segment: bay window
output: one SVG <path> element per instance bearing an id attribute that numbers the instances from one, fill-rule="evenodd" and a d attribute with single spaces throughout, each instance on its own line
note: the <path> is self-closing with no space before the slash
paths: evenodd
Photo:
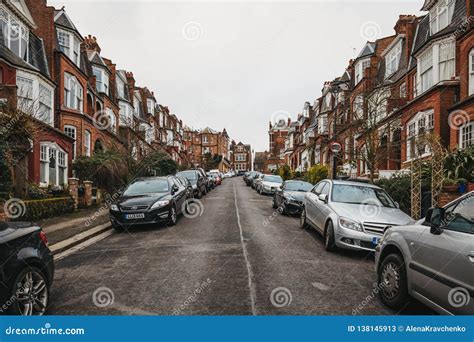
<path id="1" fill-rule="evenodd" d="M 112 131 L 112 132 L 116 133 L 117 129 L 116 128 L 116 119 L 115 114 L 112 109 L 108 108 L 106 110 L 108 116 L 109 122 L 109 126 Z"/>
<path id="2" fill-rule="evenodd" d="M 455 0 L 439 0 L 437 4 L 431 9 L 429 14 L 430 18 L 430 27 L 431 35 L 433 35 L 447 27 L 451 23 L 454 11 Z"/>
<path id="3" fill-rule="evenodd" d="M 455 76 L 455 41 L 450 41 L 440 45 L 439 48 L 439 69 L 440 75 L 439 80 L 448 80 Z"/>
<path id="4" fill-rule="evenodd" d="M 53 185 L 54 186 L 62 186 L 67 183 L 68 172 L 67 157 L 68 157 L 67 153 L 56 144 L 52 142 L 42 142 L 40 145 L 40 184 L 43 186 Z"/>
<path id="5" fill-rule="evenodd" d="M 96 78 L 96 88 L 98 92 L 104 93 L 109 96 L 109 77 L 108 73 L 105 69 L 95 66 L 93 66 L 93 73 Z"/>
<path id="6" fill-rule="evenodd" d="M 34 83 L 33 79 L 28 78 L 20 76 L 18 76 L 16 81 L 17 83 L 17 89 L 18 105 L 20 109 L 31 114 L 32 114 L 33 110 L 34 87 Z"/>
<path id="7" fill-rule="evenodd" d="M 419 112 L 408 122 L 407 137 L 406 147 L 407 155 L 407 161 L 415 158 L 428 156 L 431 152 L 429 145 L 425 143 L 418 140 L 418 138 L 423 136 L 425 134 L 431 132 L 434 128 L 434 110 L 429 110 L 427 111 Z"/>
<path id="8" fill-rule="evenodd" d="M 84 145 L 85 155 L 86 157 L 90 157 L 91 155 L 91 133 L 89 130 L 85 130 L 84 133 Z"/>
<path id="9" fill-rule="evenodd" d="M 424 92 L 433 86 L 433 52 L 431 48 L 424 53 L 424 54 L 420 56 L 419 60 L 420 64 L 419 63 L 420 81 L 420 93 Z"/>
<path id="10" fill-rule="evenodd" d="M 402 40 L 395 45 L 385 58 L 386 66 L 386 70 L 385 77 L 387 78 L 398 70 L 402 49 Z"/>
<path id="11" fill-rule="evenodd" d="M 28 54 L 29 56 L 29 30 L 17 18 L 4 7 L 0 5 L 0 33 L 3 37 L 4 45 L 8 47 L 13 53 L 27 62 L 29 61 Z"/>
<path id="12" fill-rule="evenodd" d="M 81 111 L 83 111 L 83 90 L 82 86 L 79 82 L 76 77 L 66 72 L 64 75 L 65 106 L 69 108 Z"/>
<path id="13" fill-rule="evenodd" d="M 39 114 L 43 121 L 47 122 L 51 122 L 53 113 L 52 112 L 52 102 L 53 94 L 52 90 L 48 88 L 41 84 L 39 86 Z"/>
<path id="14" fill-rule="evenodd" d="M 120 126 L 122 126 L 131 127 L 132 125 L 133 117 L 132 119 L 133 113 L 133 109 L 131 105 L 127 102 L 119 101 L 119 106 L 120 110 L 119 115 L 119 122 Z"/>
<path id="15" fill-rule="evenodd" d="M 474 93 L 474 49 L 471 51 L 469 55 L 469 95 L 473 95 Z"/>
<path id="16" fill-rule="evenodd" d="M 74 139 L 73 148 L 73 160 L 76 159 L 76 144 L 77 134 L 77 130 L 75 126 L 67 125 L 66 126 L 65 124 L 64 129 L 65 134 L 73 139 Z"/>
<path id="17" fill-rule="evenodd" d="M 76 66 L 80 67 L 80 42 L 74 33 L 66 31 L 62 29 L 57 29 L 57 36 L 59 44 L 60 50 L 65 54 L 73 61 Z"/>

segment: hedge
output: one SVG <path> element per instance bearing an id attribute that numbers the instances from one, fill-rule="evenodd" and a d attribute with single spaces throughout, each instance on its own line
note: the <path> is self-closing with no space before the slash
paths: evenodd
<path id="1" fill-rule="evenodd" d="M 74 200 L 70 197 L 62 197 L 60 198 L 52 198 L 48 199 L 36 200 L 24 201 L 25 207 L 25 213 L 15 221 L 34 221 L 42 219 L 61 215 L 66 213 L 70 213 L 74 211 Z"/>

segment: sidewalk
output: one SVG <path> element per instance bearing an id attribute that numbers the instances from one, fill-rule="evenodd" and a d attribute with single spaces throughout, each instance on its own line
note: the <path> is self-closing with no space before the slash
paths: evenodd
<path id="1" fill-rule="evenodd" d="M 63 216 L 51 218 L 39 221 L 38 223 L 43 229 L 46 234 L 50 245 L 53 245 L 57 243 L 71 238 L 79 234 L 98 226 L 109 222 L 108 210 L 103 209 L 102 206 L 96 206 L 86 209 L 81 209 L 73 213 L 63 215 Z"/>

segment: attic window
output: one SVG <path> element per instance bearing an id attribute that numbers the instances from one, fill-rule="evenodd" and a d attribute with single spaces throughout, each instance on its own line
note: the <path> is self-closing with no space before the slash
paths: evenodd
<path id="1" fill-rule="evenodd" d="M 429 14 L 430 16 L 430 30 L 432 35 L 433 35 L 447 27 L 451 23 L 454 11 L 455 0 L 439 0 L 439 2 L 431 9 Z"/>
<path id="2" fill-rule="evenodd" d="M 355 68 L 355 83 L 356 85 L 363 79 L 365 70 L 370 67 L 370 58 L 366 58 L 368 59 L 361 60 L 356 63 Z"/>
<path id="3" fill-rule="evenodd" d="M 2 35 L 4 43 L 7 47 L 19 57 L 28 63 L 29 59 L 28 57 L 29 47 L 29 30 L 15 17 L 11 14 L 4 8 L 0 6 L 0 34 Z"/>
<path id="4" fill-rule="evenodd" d="M 386 67 L 386 71 L 385 76 L 386 78 L 390 76 L 396 72 L 398 70 L 401 57 L 402 47 L 402 42 L 400 41 L 392 49 L 387 55 L 385 58 Z"/>
<path id="5" fill-rule="evenodd" d="M 64 30 L 58 29 L 57 32 L 58 39 L 60 50 L 65 54 L 73 61 L 76 66 L 80 67 L 80 43 L 76 36 L 73 34 Z"/>

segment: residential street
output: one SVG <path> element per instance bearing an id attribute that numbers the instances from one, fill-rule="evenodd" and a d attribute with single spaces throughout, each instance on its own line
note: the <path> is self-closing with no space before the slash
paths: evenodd
<path id="1" fill-rule="evenodd" d="M 373 255 L 366 253 L 339 252 L 334 254 L 325 251 L 320 237 L 315 232 L 299 230 L 298 218 L 275 215 L 271 205 L 271 197 L 259 195 L 244 184 L 241 178 L 232 178 L 202 199 L 204 210 L 202 216 L 192 219 L 181 217 L 176 227 L 149 227 L 126 233 L 117 233 L 56 263 L 56 276 L 52 291 L 52 306 L 48 313 L 58 315 L 90 314 L 99 315 L 269 315 L 292 314 L 302 315 L 375 314 L 397 314 L 383 307 L 374 291 L 375 277 Z M 406 314 L 430 314 L 428 309 L 408 308 Z"/>

